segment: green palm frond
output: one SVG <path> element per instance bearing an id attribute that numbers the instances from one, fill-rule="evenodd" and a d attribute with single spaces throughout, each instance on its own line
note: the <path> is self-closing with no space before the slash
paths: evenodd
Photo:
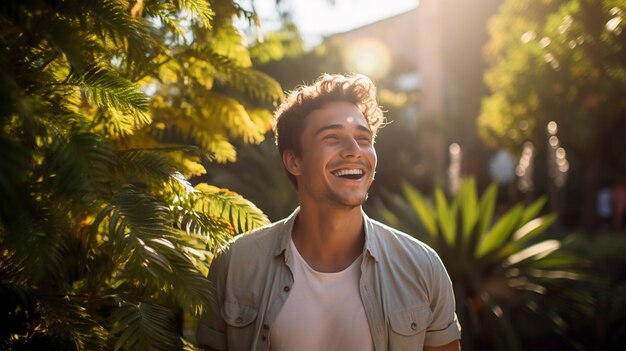
<path id="1" fill-rule="evenodd" d="M 130 114 L 134 119 L 134 128 L 138 129 L 150 123 L 151 120 L 147 113 L 148 109 L 148 100 L 144 93 L 138 90 L 137 86 L 129 81 L 110 70 L 102 67 L 95 66 L 89 69 L 81 76 L 72 75 L 69 81 L 72 84 L 80 85 L 86 89 L 87 96 L 97 105 L 102 108 L 114 108 L 123 113 Z"/>
<path id="2" fill-rule="evenodd" d="M 89 12 L 95 34 L 103 41 L 112 40 L 116 46 L 120 46 L 127 42 L 129 46 L 147 49 L 153 46 L 154 43 L 152 37 L 148 31 L 148 27 L 138 19 L 132 17 L 129 11 L 118 0 L 88 0 L 84 1 L 72 1 L 74 6 L 68 6 L 68 10 L 75 12 L 68 12 L 69 16 L 74 15 L 77 19 Z"/>
<path id="3" fill-rule="evenodd" d="M 136 116 L 118 110 L 113 108 L 98 108 L 98 110 L 94 117 L 93 131 L 101 131 L 111 138 L 120 139 L 134 135 L 138 129 Z"/>
<path id="4" fill-rule="evenodd" d="M 148 195 L 138 191 L 132 185 L 128 185 L 122 187 L 112 198 L 109 210 L 114 221 L 109 222 L 109 234 L 111 238 L 126 239 L 133 241 L 137 239 L 161 238 L 172 233 L 171 223 L 168 217 L 168 213 L 167 208 L 154 198 Z"/>
<path id="5" fill-rule="evenodd" d="M 97 192 L 110 181 L 110 170 L 116 165 L 117 161 L 111 145 L 96 134 L 86 133 L 72 134 L 68 139 L 56 139 L 51 147 L 40 172 L 50 176 L 50 184 L 60 192 L 71 196 L 76 193 Z"/>
<path id="6" fill-rule="evenodd" d="M 155 128 L 151 129 L 151 136 L 160 141 L 176 140 L 178 141 L 197 145 L 210 156 L 211 159 L 220 163 L 233 162 L 237 160 L 237 154 L 234 145 L 230 142 L 226 136 L 214 131 L 215 126 L 199 121 L 192 121 L 185 120 L 178 121 L 174 124 L 166 128 Z M 208 126 L 209 130 L 205 130 Z"/>
<path id="7" fill-rule="evenodd" d="M 203 149 L 211 152 L 218 161 L 234 161 L 236 154 L 232 145 L 226 137 L 230 136 L 241 139 L 247 143 L 258 143 L 264 140 L 266 132 L 270 129 L 271 114 L 259 112 L 259 109 L 248 108 L 235 99 L 212 91 L 198 91 L 197 99 L 203 101 L 202 105 L 195 106 L 187 103 L 184 108 L 176 109 L 161 103 L 154 114 L 155 121 L 169 124 L 163 128 L 152 128 L 151 133 L 159 140 L 179 140 L 197 145 Z M 189 118 L 179 118 L 187 115 Z"/>
<path id="8" fill-rule="evenodd" d="M 85 351 L 96 350 L 108 350 L 107 340 L 109 335 L 108 331 L 97 321 L 93 317 L 83 306 L 84 301 L 80 298 L 76 298 L 61 294 L 37 294 L 36 298 L 39 303 L 43 324 L 41 329 L 45 330 L 52 340 L 60 349 L 69 350 Z"/>
<path id="9" fill-rule="evenodd" d="M 230 191 L 206 184 L 200 184 L 195 187 L 200 192 L 195 194 L 196 200 L 196 208 L 197 210 L 226 220 L 233 225 L 234 233 L 240 233 L 249 231 L 270 223 L 267 217 L 253 204 L 239 195 Z"/>
<path id="10" fill-rule="evenodd" d="M 208 303 L 211 296 L 210 285 L 207 279 L 195 265 L 199 261 L 190 259 L 187 254 L 195 254 L 189 251 L 193 248 L 188 244 L 186 249 L 188 253 L 184 253 L 179 249 L 181 240 L 189 244 L 189 240 L 183 240 L 187 237 L 177 236 L 171 236 L 167 238 L 155 238 L 144 240 L 137 238 L 137 244 L 132 250 L 131 256 L 125 268 L 125 275 L 129 280 L 138 279 L 155 291 L 166 293 L 181 306 L 187 306 L 189 311 L 198 315 Z M 203 248 L 197 247 L 195 252 L 202 252 Z"/>
<path id="11" fill-rule="evenodd" d="M 209 52 L 206 56 L 207 61 L 216 68 L 218 79 L 225 84 L 240 91 L 257 100 L 270 103 L 285 98 L 280 86 L 277 82 L 262 72 L 249 68 L 243 67 L 235 62 L 229 57 L 213 52 Z"/>
<path id="12" fill-rule="evenodd" d="M 113 197 L 113 205 L 105 208 L 99 215 L 94 224 L 94 228 L 107 227 L 107 234 L 111 239 L 115 238 L 112 249 L 113 259 L 123 271 L 123 276 L 131 280 L 137 279 L 157 291 L 167 291 L 173 294 L 182 306 L 188 306 L 193 310 L 200 310 L 202 305 L 207 302 L 210 294 L 206 278 L 196 266 L 199 261 L 190 255 L 195 254 L 204 255 L 209 253 L 204 251 L 206 244 L 201 238 L 194 238 L 183 232 L 172 227 L 174 220 L 169 210 L 153 198 L 138 192 L 132 186 L 128 186 Z M 183 248 L 190 248 L 188 254 Z"/>
<path id="13" fill-rule="evenodd" d="M 179 186 L 192 193 L 193 188 L 170 159 L 163 153 L 164 149 L 154 150 L 130 149 L 118 153 L 119 159 L 119 173 L 133 176 L 134 178 L 139 179 L 144 183 L 159 187 L 164 184 L 168 184 L 172 187 Z"/>
<path id="14" fill-rule="evenodd" d="M 64 228 L 33 228 L 34 232 L 23 242 L 15 243 L 20 249 L 15 251 L 18 255 L 14 258 L 24 266 L 26 272 L 30 277 L 33 283 L 47 289 L 55 289 L 66 288 L 71 281 L 71 268 L 77 258 L 76 248 L 78 244 L 75 238 L 69 235 L 64 231 L 60 231 Z M 55 218 L 48 215 L 48 219 Z M 22 248 L 28 248 L 27 252 Z"/>
<path id="15" fill-rule="evenodd" d="M 233 144 L 225 137 L 217 135 L 210 137 L 201 133 L 197 133 L 194 138 L 199 141 L 206 146 L 205 147 L 214 157 L 217 162 L 222 163 L 231 162 L 235 162 L 237 158 L 236 150 Z"/>
<path id="16" fill-rule="evenodd" d="M 251 67 L 252 63 L 249 52 L 245 45 L 245 41 L 240 30 L 235 27 L 231 22 L 224 22 L 216 25 L 210 33 L 206 32 L 198 36 L 196 44 L 199 52 L 210 55 L 214 53 L 220 56 L 226 57 L 231 60 L 234 64 L 240 67 Z"/>
<path id="17" fill-rule="evenodd" d="M 102 57 L 107 55 L 106 50 L 94 35 L 88 34 L 80 28 L 79 24 L 53 15 L 49 18 L 41 18 L 40 20 L 45 23 L 48 41 L 42 43 L 42 50 L 50 51 L 52 54 L 56 54 L 55 62 L 65 61 L 62 64 L 80 72 L 84 72 Z M 81 45 L 75 45 L 78 41 Z"/>
<path id="18" fill-rule="evenodd" d="M 213 297 L 206 277 L 212 256 L 236 234 L 267 223 L 267 218 L 253 205 L 236 194 L 220 189 L 192 188 L 185 177 L 206 173 L 204 160 L 235 161 L 235 139 L 253 143 L 262 141 L 270 126 L 271 114 L 263 108 L 283 97 L 277 82 L 251 68 L 250 54 L 240 32 L 233 26 L 233 16 L 243 11 L 236 3 L 199 0 L 150 0 L 138 1 L 104 0 L 69 0 L 61 1 L 4 1 L 0 7 L 0 78 L 4 83 L 0 90 L 0 193 L 0 298 L 31 317 L 14 314 L 20 338 L 0 341 L 1 348 L 84 350 L 123 349 L 193 349 L 183 337 L 175 314 L 199 314 Z"/>
<path id="19" fill-rule="evenodd" d="M 4 199 L 0 203 L 0 220 L 11 229 L 25 225 L 17 218 L 15 218 L 15 211 L 22 208 L 26 201 L 25 194 L 25 186 L 24 181 L 27 177 L 30 167 L 30 162 L 32 158 L 32 151 L 26 147 L 12 141 L 5 135 L 4 131 L 0 131 L 0 164 L 2 164 L 2 170 L 0 173 L 0 192 Z"/>
<path id="20" fill-rule="evenodd" d="M 125 69 L 130 79 L 134 80 L 143 75 L 145 71 L 153 70 L 153 65 L 146 58 L 155 57 L 163 50 L 159 43 L 160 38 L 155 35 L 155 30 L 150 20 L 135 16 L 126 8 L 125 4 L 115 0 L 96 1 L 90 0 L 86 1 L 76 1 L 72 4 L 67 5 L 70 10 L 63 22 L 72 23 L 73 18 L 86 19 L 79 21 L 81 29 L 87 27 L 93 33 L 98 40 L 100 47 L 113 50 L 115 57 L 125 64 Z M 101 55 L 106 56 L 108 52 Z"/>
<path id="21" fill-rule="evenodd" d="M 184 9 L 187 10 L 197 16 L 201 25 L 205 28 L 210 29 L 212 26 L 212 19 L 215 14 L 211 7 L 211 3 L 209 1 L 201 0 L 178 0 L 179 6 Z"/>
<path id="22" fill-rule="evenodd" d="M 68 288 L 77 273 L 75 267 L 78 263 L 81 255 L 81 246 L 78 239 L 73 234 L 73 227 L 65 220 L 69 208 L 58 204 L 53 200 L 42 200 L 31 206 L 29 216 L 23 219 L 27 226 L 18 230 L 9 230 L 2 233 L 4 239 L 0 241 L 2 249 L 7 250 L 4 258 L 8 263 L 11 272 L 19 272 L 19 275 L 11 277 L 11 281 L 21 284 L 25 284 L 50 291 L 63 291 Z"/>
<path id="23" fill-rule="evenodd" d="M 177 219 L 176 225 L 188 234 L 195 237 L 199 236 L 199 240 L 203 242 L 206 248 L 214 254 L 228 245 L 226 244 L 232 239 L 233 225 L 220 217 L 214 217 L 194 210 L 182 209 L 178 209 L 173 211 Z M 196 248 L 192 254 L 200 253 L 199 258 L 206 259 Z"/>
<path id="24" fill-rule="evenodd" d="M 114 346 L 114 350 L 173 350 L 180 349 L 182 345 L 181 341 L 177 335 L 171 331 L 176 329 L 176 320 L 174 312 L 169 308 L 152 303 L 145 302 L 141 302 L 137 304 L 126 304 L 119 308 L 111 315 L 110 320 L 112 325 L 111 334 L 116 335 L 117 339 Z"/>
<path id="25" fill-rule="evenodd" d="M 178 10 L 174 4 L 167 2 L 147 1 L 143 3 L 143 11 L 145 15 L 157 19 L 163 27 L 163 31 L 171 33 L 172 37 L 168 39 L 167 44 L 180 42 L 184 42 L 184 36 L 186 32 L 185 26 L 177 19 L 175 15 Z"/>
<path id="26" fill-rule="evenodd" d="M 248 113 L 244 105 L 232 98 L 210 91 L 206 91 L 203 95 L 211 104 L 198 111 L 204 119 L 204 123 L 208 122 L 217 126 L 209 128 L 219 128 L 220 125 L 225 132 L 227 130 L 232 136 L 240 138 L 247 143 L 258 143 L 262 141 L 269 127 L 269 121 L 260 121 L 257 119 L 252 119 Z"/>
<path id="27" fill-rule="evenodd" d="M 237 163 L 215 165 L 207 175 L 209 177 L 208 182 L 217 186 L 230 189 L 240 194 L 251 201 L 258 207 L 272 220 L 278 220 L 289 215 L 298 204 L 296 191 L 288 179 L 282 163 L 282 159 L 277 151 L 276 146 L 271 138 L 268 138 L 258 145 L 252 144 L 245 145 L 241 143 L 237 144 Z"/>

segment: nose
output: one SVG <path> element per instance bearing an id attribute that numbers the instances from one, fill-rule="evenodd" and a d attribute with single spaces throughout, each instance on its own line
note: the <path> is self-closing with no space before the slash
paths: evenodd
<path id="1" fill-rule="evenodd" d="M 355 157 L 357 158 L 361 156 L 361 148 L 357 141 L 353 138 L 346 138 L 342 144 L 341 152 L 341 156 L 346 158 Z"/>

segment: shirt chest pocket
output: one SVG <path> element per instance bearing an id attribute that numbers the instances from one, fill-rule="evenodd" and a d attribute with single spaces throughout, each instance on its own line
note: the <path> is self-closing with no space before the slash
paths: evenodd
<path id="1" fill-rule="evenodd" d="M 241 350 L 248 349 L 252 346 L 255 334 L 255 327 L 256 323 L 254 323 L 257 318 L 258 310 L 256 306 L 249 304 L 243 304 L 237 301 L 225 301 L 221 309 L 221 315 L 227 325 L 227 330 L 229 349 Z"/>
<path id="2" fill-rule="evenodd" d="M 422 350 L 427 327 L 432 321 L 432 313 L 428 304 L 416 307 L 397 311 L 389 314 L 388 319 L 390 328 L 389 333 L 389 350 Z"/>

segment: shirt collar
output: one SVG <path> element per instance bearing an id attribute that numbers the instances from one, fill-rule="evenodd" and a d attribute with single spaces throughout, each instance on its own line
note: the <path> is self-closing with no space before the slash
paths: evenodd
<path id="1" fill-rule="evenodd" d="M 298 206 L 291 215 L 281 221 L 280 225 L 283 227 L 282 233 L 278 236 L 275 244 L 274 255 L 275 256 L 281 255 L 283 252 L 288 251 L 287 249 L 289 246 L 291 235 L 296 218 L 301 208 Z"/>
<path id="2" fill-rule="evenodd" d="M 364 221 L 365 238 L 364 253 L 368 253 L 377 262 L 378 262 L 380 255 L 379 249 L 378 245 L 376 229 L 373 222 L 361 208 L 361 210 Z"/>
<path id="3" fill-rule="evenodd" d="M 274 251 L 274 257 L 285 253 L 288 255 L 291 253 L 288 249 L 295 220 L 300 211 L 300 207 L 297 207 L 291 215 L 281 221 L 280 225 L 284 228 L 281 234 L 277 238 Z M 364 222 L 365 238 L 364 253 L 366 253 L 373 257 L 376 262 L 379 258 L 379 248 L 375 239 L 376 235 L 376 229 L 373 224 L 373 222 L 365 213 L 362 208 L 361 210 Z M 285 257 L 286 261 L 290 259 L 289 257 Z"/>

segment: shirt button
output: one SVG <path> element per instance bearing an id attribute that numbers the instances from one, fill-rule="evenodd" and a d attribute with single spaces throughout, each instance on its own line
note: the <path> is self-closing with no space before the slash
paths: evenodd
<path id="1" fill-rule="evenodd" d="M 290 287 L 288 286 L 286 286 L 282 289 L 286 292 L 289 292 L 290 291 Z"/>
<path id="2" fill-rule="evenodd" d="M 262 338 L 262 341 L 266 341 L 266 336 L 264 335 L 260 338 Z"/>
<path id="3" fill-rule="evenodd" d="M 263 327 L 266 331 L 267 330 L 269 329 L 269 326 L 266 324 L 264 324 Z"/>
<path id="4" fill-rule="evenodd" d="M 417 330 L 417 326 L 416 323 L 412 322 L 414 323 L 411 323 L 411 329 L 413 330 Z"/>

